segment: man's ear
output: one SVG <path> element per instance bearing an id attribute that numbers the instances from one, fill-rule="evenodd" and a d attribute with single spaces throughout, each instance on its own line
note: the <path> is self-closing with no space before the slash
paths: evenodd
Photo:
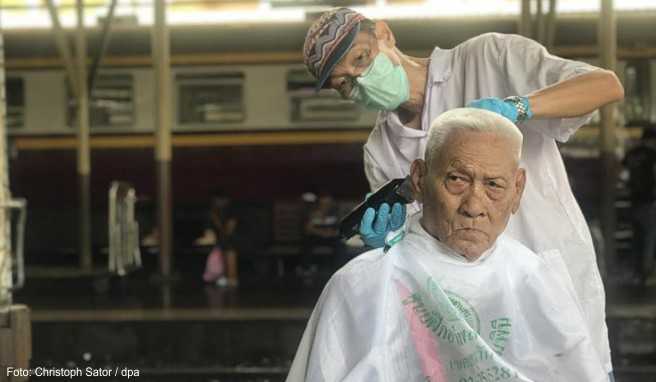
<path id="1" fill-rule="evenodd" d="M 522 195 L 525 187 L 526 179 L 526 172 L 524 168 L 519 168 L 515 177 L 515 195 L 513 196 L 512 213 L 516 213 L 519 208 Z"/>
<path id="2" fill-rule="evenodd" d="M 412 189 L 414 198 L 418 202 L 423 203 L 423 184 L 424 178 L 427 173 L 427 169 L 425 161 L 421 159 L 416 159 L 411 166 L 411 170 L 410 174 L 412 183 Z"/>
<path id="3" fill-rule="evenodd" d="M 375 27 L 374 32 L 377 40 L 384 43 L 388 49 L 393 49 L 396 45 L 395 37 L 392 31 L 386 22 L 380 20 L 375 22 Z"/>

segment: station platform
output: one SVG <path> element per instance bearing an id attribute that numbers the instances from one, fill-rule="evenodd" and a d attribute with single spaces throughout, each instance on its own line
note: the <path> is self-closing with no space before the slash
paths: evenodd
<path id="1" fill-rule="evenodd" d="M 267 283 L 246 283 L 237 288 L 221 288 L 203 283 L 200 278 L 180 277 L 178 281 L 168 284 L 159 283 L 141 270 L 125 278 L 107 277 L 101 274 L 90 274 L 80 277 L 57 277 L 41 275 L 27 284 L 26 288 L 14 295 L 16 302 L 30 306 L 33 336 L 33 365 L 86 366 L 118 366 L 140 369 L 140 381 L 283 381 L 314 305 L 321 292 L 325 279 L 310 286 L 287 280 L 271 280 Z M 638 289 L 610 284 L 607 288 L 608 322 L 617 382 L 656 382 L 656 286 Z"/>

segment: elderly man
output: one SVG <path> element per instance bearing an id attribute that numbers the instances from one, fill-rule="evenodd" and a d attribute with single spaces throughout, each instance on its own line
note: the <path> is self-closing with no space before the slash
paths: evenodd
<path id="1" fill-rule="evenodd" d="M 608 381 L 608 376 L 591 342 L 569 280 L 555 270 L 562 266 L 557 253 L 538 255 L 503 233 L 511 215 L 518 210 L 526 179 L 525 170 L 519 167 L 523 135 L 510 121 L 492 112 L 476 109 L 456 109 L 439 116 L 430 129 L 424 160 L 414 160 L 411 173 L 415 191 L 424 210 L 410 219 L 408 236 L 386 254 L 378 248 L 356 258 L 335 274 L 324 289 L 305 331 L 287 381 L 538 381 Z"/>
<path id="2" fill-rule="evenodd" d="M 384 21 L 373 22 L 346 7 L 324 13 L 310 28 L 304 44 L 304 60 L 309 70 L 317 79 L 317 86 L 335 88 L 345 97 L 379 111 L 377 122 L 364 148 L 365 173 L 373 190 L 388 180 L 407 176 L 411 163 L 423 154 L 431 121 L 447 110 L 468 105 L 498 112 L 517 124 L 524 136 L 521 165 L 528 170 L 523 205 L 509 221 L 508 235 L 537 253 L 556 248 L 562 253 L 595 347 L 607 370 L 612 370 L 605 317 L 605 297 L 590 233 L 583 215 L 572 193 L 556 140 L 564 142 L 591 117 L 591 112 L 603 105 L 623 98 L 623 89 L 613 72 L 553 56 L 537 42 L 516 35 L 486 34 L 471 39 L 451 49 L 436 48 L 428 58 L 409 57 L 397 48 L 394 34 Z M 391 222 L 403 222 L 405 215 L 402 206 L 383 206 L 377 211 L 370 210 L 364 215 L 360 231 L 365 242 L 373 247 L 382 247 L 388 231 L 399 228 Z"/>

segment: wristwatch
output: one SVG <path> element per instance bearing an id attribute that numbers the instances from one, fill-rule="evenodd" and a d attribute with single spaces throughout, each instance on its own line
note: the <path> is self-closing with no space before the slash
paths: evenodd
<path id="1" fill-rule="evenodd" d="M 516 96 L 511 96 L 504 99 L 504 101 L 512 104 L 516 108 L 517 112 L 517 122 L 521 122 L 530 119 L 532 115 L 528 101 L 528 97 Z"/>

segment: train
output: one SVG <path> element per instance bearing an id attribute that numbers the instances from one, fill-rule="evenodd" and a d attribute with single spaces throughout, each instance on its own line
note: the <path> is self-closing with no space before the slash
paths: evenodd
<path id="1" fill-rule="evenodd" d="M 192 224 L 200 226 L 210 196 L 218 189 L 256 210 L 253 220 L 266 222 L 261 245 L 276 239 L 275 204 L 298 201 L 302 192 L 322 190 L 333 194 L 347 208 L 368 193 L 368 185 L 364 175 L 362 149 L 377 114 L 343 99 L 329 89 L 315 92 L 313 80 L 300 61 L 300 48 L 308 23 L 267 25 L 176 26 L 171 28 L 173 149 L 172 178 L 178 242 L 190 243 L 195 233 L 180 234 Z M 76 170 L 75 101 L 48 30 L 6 30 L 5 34 L 7 117 L 9 144 L 10 185 L 13 195 L 27 198 L 30 206 L 27 253 L 45 253 L 55 248 L 75 251 L 78 190 Z M 107 191 L 114 179 L 133 184 L 141 202 L 144 227 L 152 225 L 156 193 L 155 136 L 155 79 L 150 57 L 149 28 L 141 26 L 117 26 L 112 32 L 110 45 L 94 78 L 90 99 L 93 228 L 93 244 L 100 247 L 106 244 Z M 620 60 L 617 71 L 627 90 L 627 101 L 621 106 L 623 123 L 629 127 L 656 121 L 656 58 L 654 35 L 640 33 L 656 16 L 648 14 L 620 14 Z M 401 49 L 415 55 L 428 55 L 435 44 L 447 48 L 475 35 L 489 31 L 514 33 L 517 19 L 501 16 L 485 18 L 446 18 L 438 20 L 390 21 Z M 594 204 L 597 177 L 595 120 L 561 148 L 580 200 Z M 565 15 L 558 25 L 555 53 L 595 64 L 594 19 Z M 99 54 L 100 27 L 87 30 L 87 41 L 91 58 Z M 640 134 L 629 128 L 629 139 Z"/>

